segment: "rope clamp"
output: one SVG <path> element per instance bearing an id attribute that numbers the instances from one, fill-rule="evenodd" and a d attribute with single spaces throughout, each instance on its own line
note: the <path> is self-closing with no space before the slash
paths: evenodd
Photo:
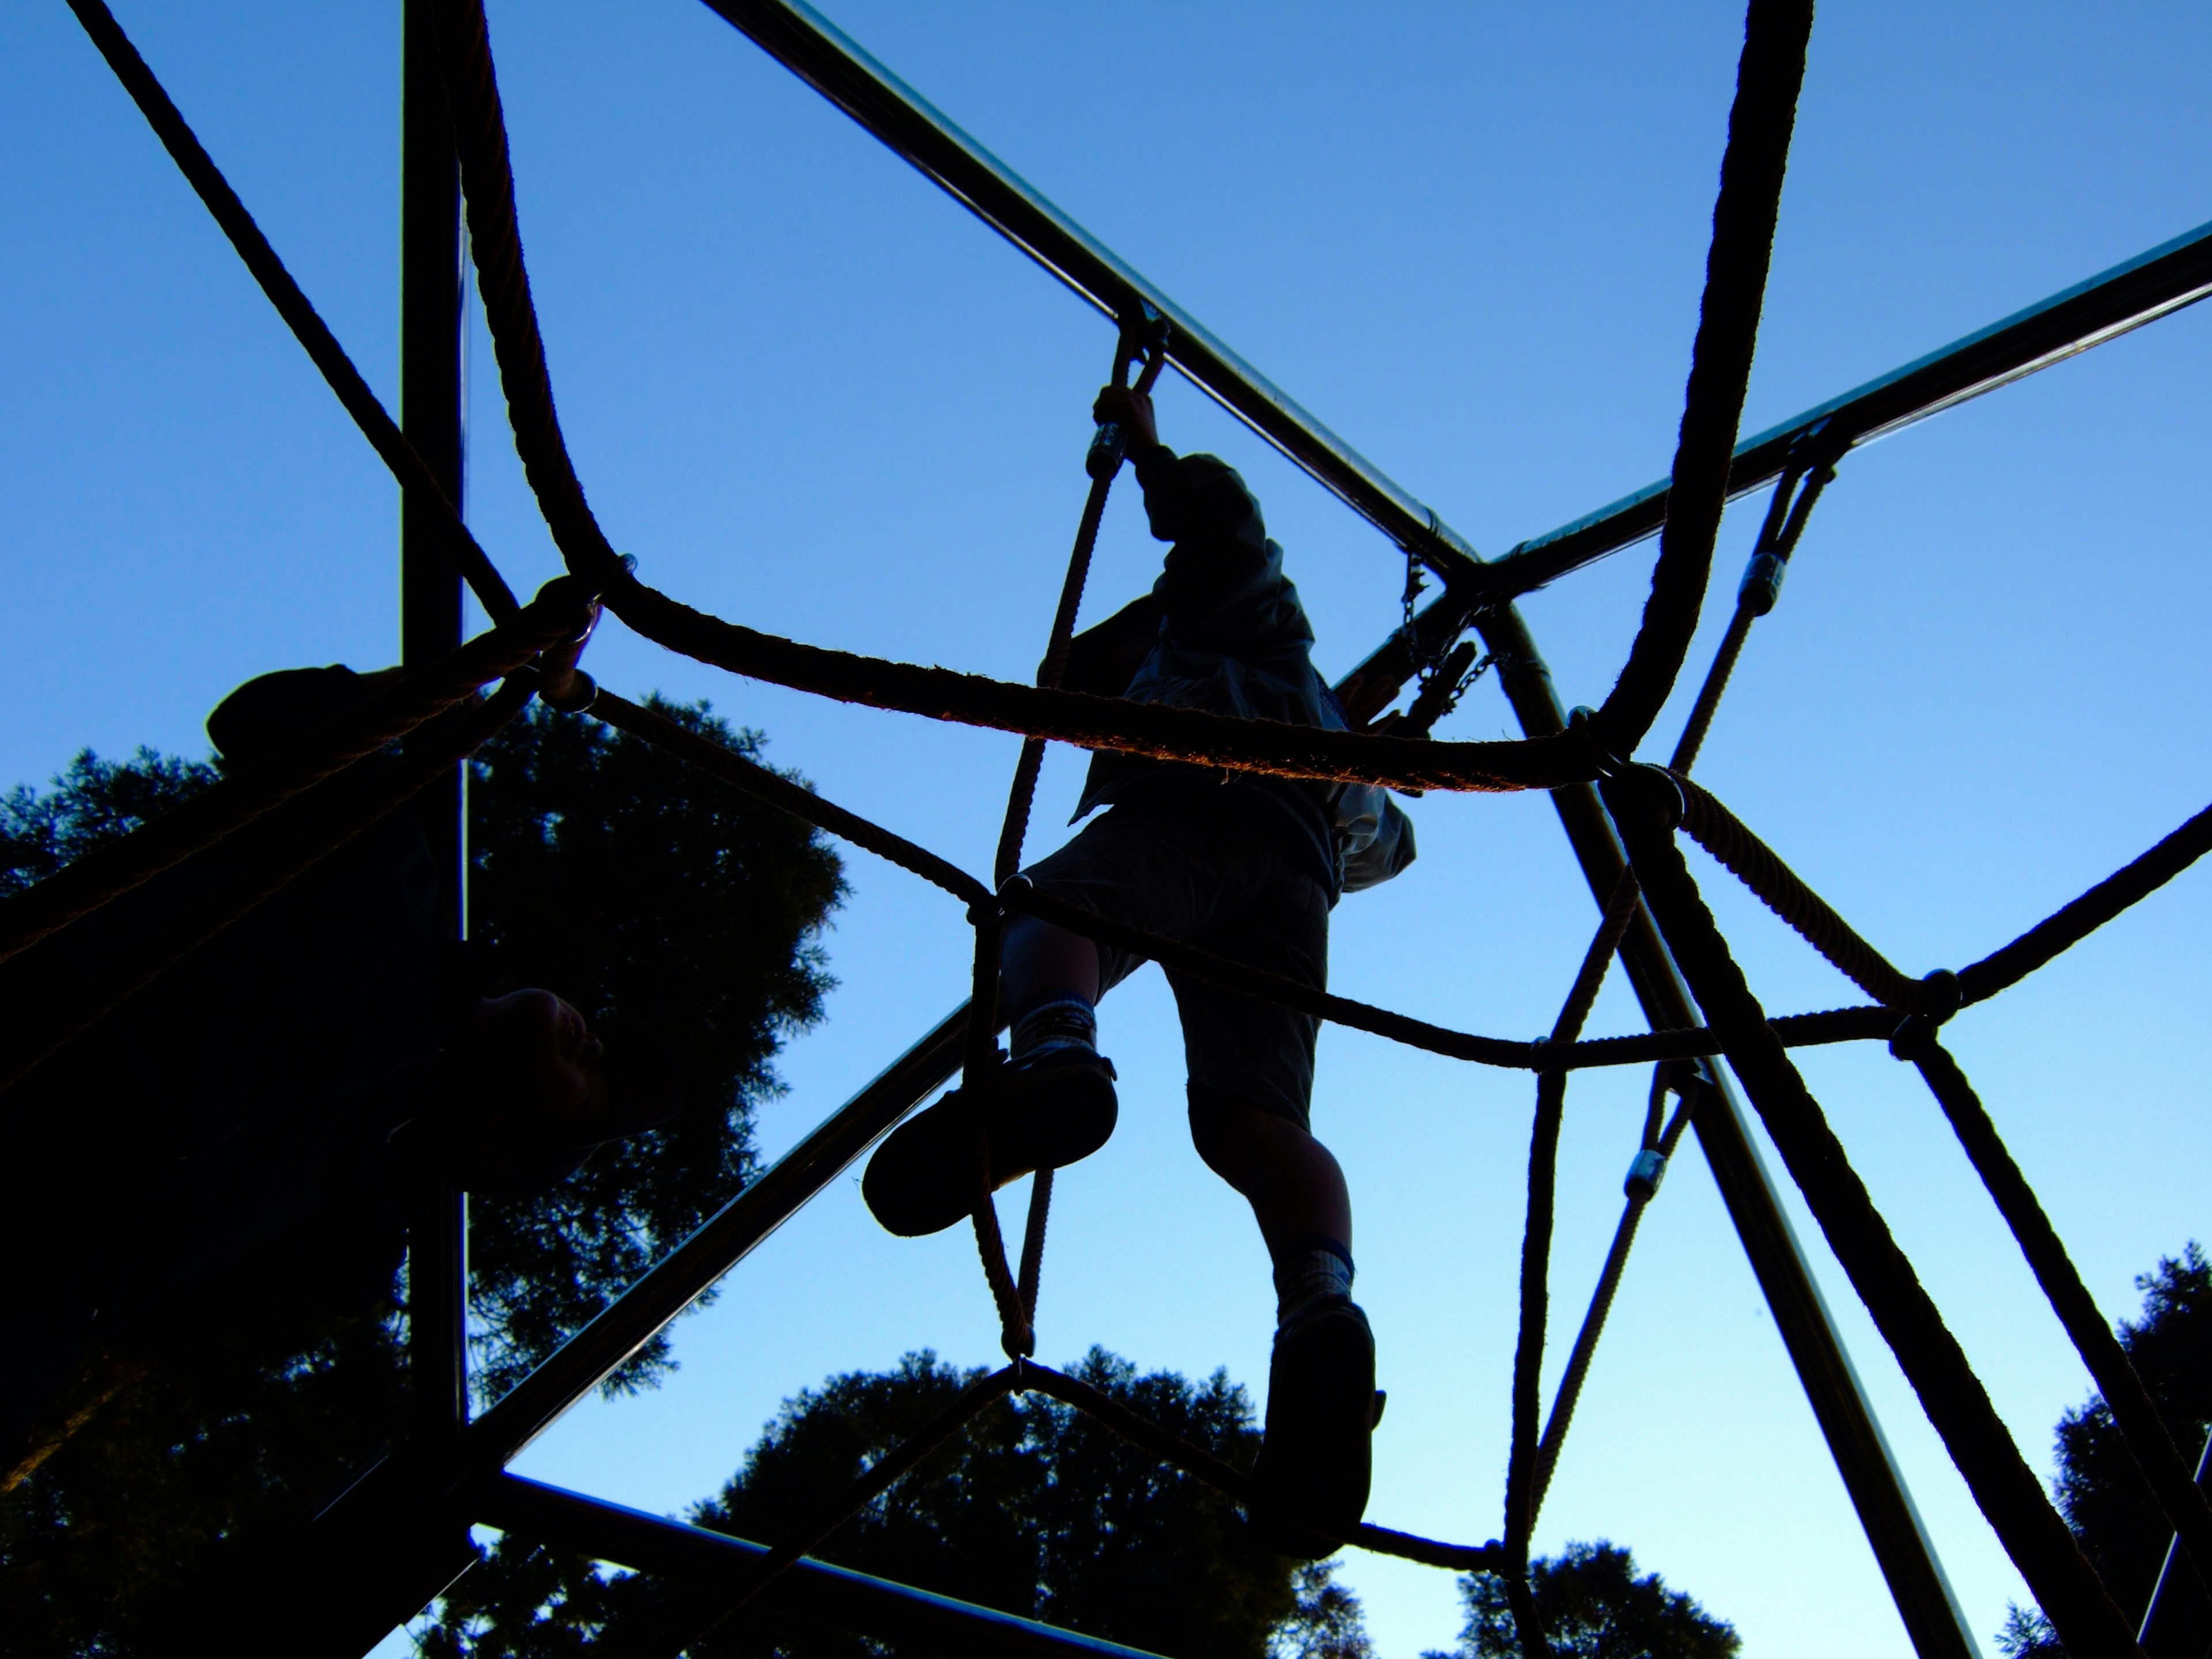
<path id="1" fill-rule="evenodd" d="M 1648 1202 L 1655 1196 L 1663 1179 L 1668 1159 L 1655 1148 L 1645 1148 L 1638 1151 L 1628 1170 L 1624 1184 L 1624 1194 L 1633 1201 Z"/>

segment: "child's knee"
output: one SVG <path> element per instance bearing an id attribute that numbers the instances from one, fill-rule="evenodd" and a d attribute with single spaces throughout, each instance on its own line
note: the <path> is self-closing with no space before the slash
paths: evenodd
<path id="1" fill-rule="evenodd" d="M 1207 1166 L 1232 1185 L 1241 1186 L 1265 1158 L 1269 1143 L 1288 1133 L 1297 1133 L 1297 1125 L 1252 1101 L 1194 1081 L 1188 1085 L 1188 1116 L 1194 1146 Z"/>

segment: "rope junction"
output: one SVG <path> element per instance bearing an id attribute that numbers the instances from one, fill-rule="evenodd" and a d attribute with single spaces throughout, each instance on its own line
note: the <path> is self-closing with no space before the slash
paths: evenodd
<path id="1" fill-rule="evenodd" d="M 512 165 L 482 0 L 445 0 L 440 46 L 475 259 L 516 449 L 569 574 L 519 603 L 100 0 L 68 3 L 337 397 L 404 489 L 443 513 L 446 552 L 495 621 L 492 629 L 180 807 L 0 906 L 0 961 L 34 949 L 161 872 L 203 860 L 240 837 L 253 855 L 212 897 L 70 1004 L 38 1010 L 0 1074 L 0 1089 L 479 746 L 533 697 L 597 719 L 935 884 L 962 903 L 975 935 L 971 1002 L 908 1057 L 963 1054 L 968 1100 L 981 1101 L 996 1075 L 998 939 L 1006 920 L 1024 914 L 1203 980 L 1442 1055 L 1535 1074 L 1503 1534 L 1480 1547 L 1437 1542 L 1365 1523 L 1352 1543 L 1443 1568 L 1502 1574 L 1528 1659 L 1548 1653 L 1528 1582 L 1528 1540 L 1644 1212 L 1692 1115 L 1720 1085 L 1711 1060 L 1727 1059 L 1985 1516 L 2070 1651 L 2084 1657 L 2140 1652 L 1866 1191 L 1787 1051 L 1808 1044 L 1881 1039 L 1922 1073 L 2090 1371 L 2189 1558 L 2212 1583 L 2212 1510 L 1973 1088 L 1937 1037 L 1945 1021 L 2033 973 L 2212 851 L 2212 807 L 2002 948 L 1962 969 L 1914 977 L 1893 964 L 1689 774 L 1753 623 L 1774 607 L 1784 571 L 1850 438 L 1810 423 L 1789 448 L 1725 634 L 1667 769 L 1628 762 L 1676 684 L 1697 624 L 1731 472 L 1810 27 L 1808 0 L 1751 0 L 1683 419 L 1649 603 L 1613 693 L 1560 735 L 1488 743 L 1431 741 L 1425 733 L 1491 661 L 1459 637 L 1484 610 L 1440 532 L 1408 549 L 1405 627 L 1346 686 L 1358 731 L 1336 733 L 1063 690 L 1076 617 L 1124 437 L 1102 426 L 1086 460 L 1091 488 L 1034 687 L 796 643 L 696 611 L 641 583 L 597 521 L 563 441 L 516 220 Z M 1380 783 L 1405 790 L 1503 791 L 1596 782 L 1629 858 L 1549 1035 L 1530 1042 L 1462 1033 L 1334 994 L 1050 900 L 1016 872 L 1047 741 L 1286 777 Z M 1023 734 L 990 882 L 594 683 L 576 665 L 602 605 L 644 638 L 730 672 L 847 702 Z M 1052 1179 L 1037 1175 L 1017 1267 L 1000 1233 L 978 1116 L 975 1234 L 1009 1358 L 763 1555 L 702 1583 L 662 1636 L 673 1652 L 743 1607 L 995 1401 L 1018 1389 L 1048 1394 L 1243 1506 L 1256 1501 L 1249 1477 L 1031 1357 Z M 1547 1418 L 1540 1413 L 1556 1153 L 1571 1071 L 1647 1062 L 1656 1066 L 1620 1222 Z M 1686 833 L 1873 1000 L 1861 1006 L 1770 1019 L 1737 969 L 1680 851 Z M 1691 985 L 1704 1024 L 1585 1041 L 1580 1031 L 1630 928 L 1648 913 Z M 489 1482 L 551 1413 L 526 1417 L 533 1378 L 469 1431 L 487 1448 L 431 1498 Z M 1150 388 L 1178 340 L 1173 321 L 1146 303 L 1121 313 L 1113 382 Z M 897 1113 L 793 1157 L 849 1162 Z M 1445 574 L 1445 595 L 1417 617 L 1418 559 Z M 1403 714 L 1380 708 L 1409 680 L 1417 692 Z M 404 738 L 398 765 L 362 763 Z M 522 1425 L 502 1441 L 493 1429 L 502 1411 Z"/>

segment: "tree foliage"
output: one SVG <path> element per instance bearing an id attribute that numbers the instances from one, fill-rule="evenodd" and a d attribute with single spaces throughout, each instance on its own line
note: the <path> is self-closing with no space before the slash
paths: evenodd
<path id="1" fill-rule="evenodd" d="M 1357 1600 L 1322 1564 L 1301 1567 L 1257 1546 L 1229 1502 L 1056 1401 L 1029 1395 L 1001 1401 L 815 1552 L 833 1563 L 1182 1659 L 1371 1659 Z M 694 1523 L 761 1541 L 778 1540 L 944 1407 L 975 1377 L 920 1352 L 888 1372 L 841 1375 L 788 1401 L 721 1494 L 693 1510 Z M 422 1646 L 434 1659 L 550 1659 L 600 1644 L 624 1651 L 690 1605 L 678 1588 L 641 1576 L 611 1575 L 586 1560 L 509 1536 L 453 1590 Z M 1167 1372 L 1139 1375 L 1131 1364 L 1094 1348 L 1076 1370 L 1091 1385 L 1240 1468 L 1249 1468 L 1260 1440 L 1246 1393 L 1219 1372 L 1200 1384 Z M 703 1659 L 880 1659 L 886 1644 L 782 1616 L 769 1607 L 746 1612 L 690 1651 Z"/>
<path id="2" fill-rule="evenodd" d="M 675 1124 L 600 1154 L 566 1183 L 532 1198 L 472 1202 L 471 1244 L 480 1394 L 493 1396 L 600 1310 L 641 1267 L 738 1191 L 752 1170 L 751 1107 L 778 1087 L 771 1061 L 782 1039 L 818 1018 L 827 981 L 818 937 L 843 890 L 837 857 L 802 823 L 585 719 L 534 710 L 478 754 L 472 776 L 473 906 L 488 990 L 542 983 L 633 1027 L 649 1023 L 684 1072 L 687 1107 Z M 348 1320 L 313 1313 L 287 1289 L 284 1262 L 272 1258 L 223 1297 L 109 1340 L 48 1416 L 23 1467 L 0 1474 L 0 1617 L 11 1654 L 84 1655 L 127 1650 L 135 1623 L 193 1575 L 210 1543 L 295 1522 L 397 1434 L 404 1395 L 403 1319 L 393 1310 Z M 212 783 L 219 766 L 141 751 L 125 763 L 82 753 L 46 792 L 20 787 L 0 799 L 0 893 L 21 889 Z M 663 714 L 750 756 L 759 754 L 758 734 L 732 731 L 705 708 L 656 704 Z M 664 1340 L 647 1346 L 612 1380 L 617 1389 L 647 1385 L 672 1363 Z"/>
<path id="3" fill-rule="evenodd" d="M 1741 1641 L 1730 1624 L 1709 1615 L 1689 1594 L 1668 1589 L 1657 1572 L 1638 1576 L 1631 1552 L 1601 1540 L 1571 1543 L 1558 1555 L 1531 1563 L 1531 1581 L 1536 1607 L 1552 1650 L 1562 1659 L 1735 1659 Z M 1428 1655 L 1424 1659 L 1521 1659 L 1522 1647 L 1502 1579 L 1493 1575 L 1468 1575 L 1460 1583 L 1468 1618 L 1457 1647 L 1449 1655 Z"/>
<path id="4" fill-rule="evenodd" d="M 2130 1625 L 2138 1625 L 2148 1605 L 2172 1532 L 2101 1397 L 2094 1396 L 2061 1418 L 2055 1434 L 2058 1470 L 2054 1485 L 2058 1508 Z M 2135 1282 L 2144 1298 L 2141 1315 L 2118 1326 L 2119 1339 L 2184 1458 L 2193 1462 L 2212 1428 L 2212 1263 L 2192 1241 L 2178 1258 L 2165 1258 Z M 2014 1607 L 1998 1638 L 2001 1650 L 2014 1659 L 2063 1659 L 2063 1650 L 2041 1614 Z"/>
<path id="5" fill-rule="evenodd" d="M 684 767 L 640 740 L 586 719 L 534 708 L 480 750 L 471 779 L 472 937 L 482 942 L 493 992 L 538 984 L 557 989 L 590 1016 L 608 1015 L 672 1055 L 684 1079 L 685 1109 L 670 1127 L 601 1149 L 577 1176 L 544 1194 L 472 1202 L 471 1248 L 480 1392 L 495 1398 L 740 1188 L 753 1170 L 752 1105 L 780 1089 L 770 1064 L 784 1037 L 817 1021 L 828 981 L 818 933 L 845 891 L 837 855 L 806 825 Z M 663 716 L 757 760 L 760 734 L 733 731 L 706 709 L 648 702 Z M 665 1330 L 615 1373 L 610 1389 L 634 1389 L 671 1364 Z"/>

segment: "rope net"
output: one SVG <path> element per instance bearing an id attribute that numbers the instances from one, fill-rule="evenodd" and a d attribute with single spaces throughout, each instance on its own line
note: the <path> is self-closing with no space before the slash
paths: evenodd
<path id="1" fill-rule="evenodd" d="M 1443 1543 L 1364 1522 L 1350 1542 L 1447 1569 L 1502 1573 L 1528 1659 L 1548 1652 L 1528 1583 L 1528 1540 L 1642 1215 L 1698 1101 L 1720 1085 L 1710 1058 L 1729 1060 L 1988 1520 L 2072 1653 L 2136 1654 L 2135 1638 L 2010 1437 L 1788 1054 L 1793 1046 L 1882 1039 L 1922 1073 L 2090 1370 L 2191 1562 L 2212 1583 L 2212 1510 L 1969 1081 L 1936 1037 L 1942 1023 L 2046 964 L 2212 850 L 2212 805 L 2112 876 L 1979 962 L 1916 978 L 1896 967 L 1689 774 L 1756 619 L 1764 614 L 1840 451 L 1795 456 L 1778 482 L 1732 617 L 1668 769 L 1628 763 L 1680 673 L 1705 595 L 1756 335 L 1812 13 L 1807 0 L 1751 0 L 1667 519 L 1644 618 L 1613 694 L 1559 736 L 1486 743 L 1430 740 L 1419 709 L 1342 733 L 1060 690 L 1091 556 L 1122 448 L 1104 428 L 1088 461 L 1091 484 L 1035 686 L 803 645 L 697 611 L 642 583 L 599 524 L 563 441 L 523 252 L 505 125 L 482 0 L 447 0 L 439 40 L 475 260 L 516 450 L 569 574 L 522 605 L 298 286 L 101 0 L 69 0 L 79 20 L 318 368 L 402 487 L 446 521 L 445 550 L 495 624 L 440 661 L 405 672 L 368 702 L 0 907 L 0 961 L 54 937 L 149 878 L 245 835 L 262 843 L 251 879 L 234 881 L 97 985 L 37 1014 L 39 1036 L 0 1071 L 0 1088 L 474 750 L 534 696 L 592 716 L 923 879 L 962 902 L 975 935 L 964 1091 L 981 1101 L 1002 1064 L 995 1044 L 999 933 L 1023 914 L 1214 984 L 1460 1060 L 1535 1074 L 1503 1534 L 1480 1547 Z M 1044 745 L 1052 741 L 1269 775 L 1423 790 L 1497 792 L 1598 782 L 1629 858 L 1550 1033 L 1534 1042 L 1473 1035 L 1322 991 L 1052 900 L 1017 874 Z M 728 672 L 854 703 L 1022 734 L 991 882 L 594 684 L 575 665 L 601 605 L 643 638 Z M 974 1231 L 1009 1358 L 738 1578 L 702 1587 L 665 1636 L 672 1651 L 719 1624 L 998 1400 L 1019 1389 L 1045 1392 L 1249 1508 L 1252 1480 L 1032 1357 L 1051 1175 L 1036 1176 L 1017 1272 L 1000 1228 L 978 1115 Z M 1556 1148 L 1571 1071 L 1651 1063 L 1650 1104 L 1613 1242 L 1547 1419 L 1539 1414 Z M 1851 1007 L 1770 1018 L 1741 977 L 1680 854 L 1685 833 L 1873 1000 Z M 1705 1024 L 1585 1041 L 1580 1031 L 1629 928 L 1647 911 L 1689 982 Z M 1431 719 L 1481 666 L 1458 641 L 1474 612 L 1462 607 L 1405 655 Z M 1171 351 L 1163 320 L 1122 318 L 1114 383 L 1140 362 L 1147 389 Z M 382 772 L 360 763 L 404 736 L 404 764 Z"/>

